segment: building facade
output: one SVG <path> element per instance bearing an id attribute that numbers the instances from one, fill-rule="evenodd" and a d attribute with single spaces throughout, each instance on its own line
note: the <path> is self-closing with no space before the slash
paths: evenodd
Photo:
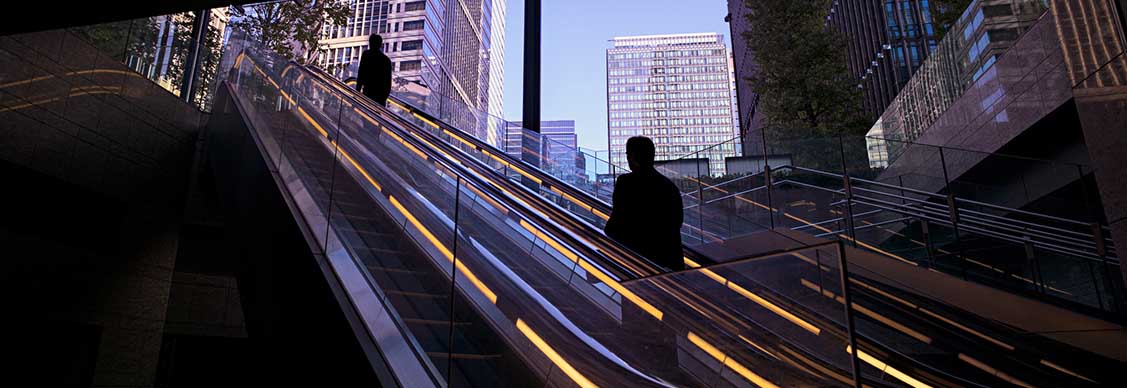
<path id="1" fill-rule="evenodd" d="M 707 149 L 704 154 L 693 155 L 709 159 L 709 175 L 723 175 L 725 171 L 724 157 L 738 156 L 742 153 L 739 141 L 731 141 L 739 135 L 739 127 L 733 120 L 733 93 L 729 54 L 721 34 L 713 33 L 682 34 L 618 37 L 611 40 L 612 47 L 607 50 L 608 136 L 611 164 L 626 167 L 625 141 L 632 136 L 646 136 L 652 138 L 656 147 L 656 161 L 671 160 Z"/>
<path id="2" fill-rule="evenodd" d="M 882 114 L 868 133 L 869 148 L 882 148 L 878 153 L 886 158 L 897 153 L 901 142 L 914 142 L 930 127 L 970 88 L 988 73 L 990 69 L 1005 53 L 1048 9 L 1043 0 L 979 0 L 971 3 L 941 42 L 936 50 L 914 75 Z"/>
<path id="3" fill-rule="evenodd" d="M 827 16 L 827 25 L 833 27 L 843 35 L 848 57 L 848 69 L 856 76 L 858 88 L 863 90 L 865 110 L 874 120 L 882 113 L 938 44 L 935 28 L 931 14 L 931 3 L 927 0 L 888 0 L 882 1 L 860 0 L 834 0 Z"/>
<path id="4" fill-rule="evenodd" d="M 757 109 L 759 98 L 752 86 L 751 78 L 757 74 L 759 67 L 755 59 L 755 54 L 748 46 L 748 40 L 744 35 L 750 28 L 748 17 L 749 10 L 745 0 L 728 0 L 729 13 L 725 20 L 729 23 L 732 42 L 733 72 L 733 81 L 736 92 L 737 101 L 736 118 L 740 132 L 744 155 L 760 155 L 764 153 L 765 146 L 763 142 L 762 126 L 765 121 L 764 115 Z"/>
<path id="5" fill-rule="evenodd" d="M 571 183 L 586 181 L 585 160 L 578 151 L 578 146 L 574 120 L 548 120 L 541 122 L 541 136 L 537 137 L 531 132 L 526 133 L 522 121 L 505 122 L 505 128 L 504 149 L 506 153 L 517 158 L 522 158 L 522 146 L 536 148 L 529 153 L 539 156 L 539 167 L 544 170 Z M 522 140 L 522 136 L 530 137 Z"/>
<path id="6" fill-rule="evenodd" d="M 504 128 L 495 120 L 487 120 L 488 116 L 501 117 L 503 110 L 503 65 L 505 0 L 461 0 L 453 1 L 431 0 L 357 0 L 350 3 L 353 13 L 345 24 L 325 27 L 323 43 L 326 51 L 322 57 L 322 64 L 333 71 L 342 79 L 354 76 L 362 53 L 367 49 L 370 34 L 380 34 L 384 40 L 382 49 L 393 62 L 393 88 L 414 84 L 424 86 L 431 104 L 449 104 L 452 109 L 467 109 L 472 112 L 464 122 L 452 123 L 494 145 L 501 144 Z"/>

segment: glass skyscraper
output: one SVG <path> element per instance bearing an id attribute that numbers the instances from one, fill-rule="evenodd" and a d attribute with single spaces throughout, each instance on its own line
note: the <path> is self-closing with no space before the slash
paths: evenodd
<path id="1" fill-rule="evenodd" d="M 672 160 L 732 139 L 740 134 L 733 117 L 734 92 L 730 68 L 730 57 L 721 34 L 713 33 L 681 34 L 617 37 L 610 40 L 613 46 L 607 50 L 608 135 L 611 163 L 626 168 L 625 142 L 631 136 L 646 136 L 652 138 L 656 147 L 656 161 Z M 696 156 L 708 159 L 709 175 L 722 175 L 725 171 L 725 158 L 739 156 L 741 144 L 737 141 L 709 149 L 705 155 Z"/>
<path id="2" fill-rule="evenodd" d="M 863 90 L 865 110 L 873 120 L 878 118 L 938 44 L 929 0 L 834 0 L 827 16 L 827 24 L 835 28 L 843 34 L 849 69 L 856 78 L 858 87 Z"/>
<path id="3" fill-rule="evenodd" d="M 345 24 L 325 27 L 323 42 L 327 47 L 321 63 L 342 78 L 354 76 L 362 53 L 368 47 L 368 35 L 378 32 L 384 39 L 383 50 L 393 62 L 393 87 L 414 83 L 422 86 L 436 99 L 454 106 L 463 105 L 469 107 L 476 118 L 463 123 L 453 123 L 494 145 L 501 144 L 504 129 L 494 120 L 485 120 L 486 115 L 501 117 L 503 110 L 503 65 L 505 0 L 414 0 L 355 0 L 350 3 L 353 13 Z"/>

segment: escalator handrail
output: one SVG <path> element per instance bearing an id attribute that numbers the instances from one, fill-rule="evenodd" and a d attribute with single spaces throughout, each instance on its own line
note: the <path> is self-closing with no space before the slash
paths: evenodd
<path id="1" fill-rule="evenodd" d="M 503 159 L 508 163 L 518 165 L 535 176 L 543 182 L 548 182 L 543 186 L 559 189 L 574 197 L 581 197 L 589 206 L 598 210 L 604 214 L 609 214 L 611 207 L 604 202 L 592 196 L 588 192 L 578 189 L 548 173 L 521 160 L 514 158 L 503 151 L 483 142 L 479 139 L 460 130 L 412 106 L 414 114 L 418 114 L 429 121 L 442 124 L 443 129 L 455 131 L 462 135 L 462 139 L 473 143 L 476 148 L 488 150 L 493 155 Z M 663 272 L 662 267 L 642 256 L 632 252 L 627 248 L 612 240 L 606 238 L 607 242 L 616 247 L 618 251 L 629 252 L 631 263 L 646 265 L 642 273 L 620 267 L 623 273 L 631 277 Z M 342 91 L 348 91 L 352 100 L 361 104 L 376 105 L 369 99 L 362 96 L 355 96 L 358 92 L 344 84 L 338 79 L 317 68 L 306 68 L 312 73 L 318 76 L 325 81 L 331 81 L 335 87 Z M 711 259 L 686 246 L 687 256 L 698 262 L 711 263 Z M 392 96 L 393 101 L 405 106 L 411 105 Z M 479 159 L 470 156 L 466 156 L 468 160 L 474 163 L 480 163 Z M 529 190 L 524 185 L 515 185 L 517 190 Z M 428 131 L 420 131 L 422 136 L 432 136 Z M 454 148 L 450 150 L 462 154 L 462 150 Z M 548 223 L 558 225 L 555 221 L 543 219 Z M 568 234 L 565 228 L 560 228 L 560 232 Z M 445 141 L 435 142 L 441 146 L 445 144 Z M 599 232 L 595 232 L 601 236 L 606 236 Z M 571 214 L 560 208 L 564 213 Z M 592 230 L 598 230 L 592 226 Z M 601 257 L 597 255 L 592 257 Z"/>
<path id="2" fill-rule="evenodd" d="M 938 370 L 930 366 L 911 357 L 895 351 L 888 346 L 861 334 L 862 337 L 873 346 L 887 354 L 896 354 L 902 361 L 906 361 L 906 364 L 934 373 L 964 384 L 977 386 L 977 384 L 972 382 L 966 381 L 956 376 L 953 376 L 948 373 Z M 544 174 L 545 178 L 550 178 L 544 180 L 556 180 L 549 175 L 522 162 L 522 166 L 539 173 Z M 476 138 L 467 135 L 467 138 L 479 143 L 480 146 L 493 148 L 487 144 L 482 143 Z M 762 256 L 770 256 L 777 255 L 779 252 L 771 252 L 752 256 L 755 258 Z M 334 77 L 328 76 L 321 74 L 320 76 L 341 84 L 341 82 Z M 808 310 L 805 306 L 795 303 L 791 307 L 802 310 Z M 427 119 L 433 121 L 442 122 L 428 115 Z M 443 123 L 446 129 L 457 129 Z M 352 88 L 342 87 L 346 90 L 350 90 L 355 91 Z M 633 282 L 630 280 L 626 280 L 623 282 Z M 424 112 L 411 112 L 414 113 L 426 113 Z M 587 193 L 581 190 L 577 190 L 583 193 Z M 501 153 L 503 155 L 507 156 L 507 154 Z M 559 182 L 565 185 L 567 183 Z M 811 313 L 817 313 L 811 311 Z"/>

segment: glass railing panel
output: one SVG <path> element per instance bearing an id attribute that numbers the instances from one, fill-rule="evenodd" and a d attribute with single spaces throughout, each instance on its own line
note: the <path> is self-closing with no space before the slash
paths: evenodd
<path id="1" fill-rule="evenodd" d="M 210 111 L 212 98 L 221 72 L 220 58 L 223 53 L 223 32 L 214 27 L 224 23 L 218 22 L 221 12 L 208 12 L 207 16 L 211 21 L 206 35 L 202 36 L 194 71 L 188 59 L 191 48 L 193 28 L 198 12 L 194 11 L 77 27 L 69 29 L 115 60 L 123 63 L 138 75 L 159 85 L 171 93 L 180 96 L 185 92 L 184 78 L 189 74 L 195 75 L 192 85 L 193 99 L 189 102 L 205 111 Z M 92 77 L 117 75 L 112 72 L 87 72 L 85 76 Z"/>
<path id="2" fill-rule="evenodd" d="M 813 248 L 659 276 L 630 282 L 628 287 L 641 297 L 668 305 L 684 307 L 667 310 L 661 328 L 650 328 L 649 337 L 676 339 L 663 342 L 675 344 L 677 365 L 701 376 L 719 375 L 721 379 L 732 385 L 786 386 L 807 385 L 849 386 L 853 382 L 850 355 L 846 351 L 848 335 L 841 325 L 844 320 L 844 309 L 824 300 L 819 293 L 825 291 L 840 295 L 842 290 L 831 287 L 827 280 L 837 275 L 827 265 L 820 271 L 805 260 L 834 260 L 836 245 L 830 244 L 821 249 Z M 791 367 L 777 365 L 778 360 L 809 371 L 818 370 L 817 374 L 796 373 Z M 816 312 L 801 306 L 821 304 L 827 308 Z M 812 291 L 803 284 L 826 287 Z M 673 302 L 678 298 L 685 299 L 684 304 Z M 662 353 L 672 354 L 673 350 L 661 349 Z"/>
<path id="3" fill-rule="evenodd" d="M 362 121 L 338 121 L 343 110 L 355 108 L 297 73 L 286 60 L 251 49 L 234 61 L 227 80 L 235 86 L 240 103 L 245 107 L 244 116 L 257 132 L 266 152 L 318 246 L 348 286 L 369 289 L 375 303 L 386 306 L 357 306 L 376 336 L 391 364 L 406 362 L 412 366 L 396 368 L 404 372 L 398 377 L 414 384 L 431 384 L 445 379 L 445 373 L 429 360 L 429 355 L 448 352 L 449 334 L 450 321 L 449 281 L 444 287 L 441 274 L 428 262 L 425 252 L 439 250 L 436 223 L 420 221 L 411 214 L 431 213 L 425 198 L 406 191 L 391 194 L 393 180 L 402 177 L 389 170 L 386 162 L 409 152 L 394 148 L 403 145 L 381 139 L 378 127 Z M 387 336 L 402 338 L 399 342 L 386 342 Z M 353 294 L 354 301 L 370 299 Z M 427 180 L 427 176 L 419 172 L 419 180 Z M 401 203 L 392 199 L 394 195 L 403 198 Z"/>

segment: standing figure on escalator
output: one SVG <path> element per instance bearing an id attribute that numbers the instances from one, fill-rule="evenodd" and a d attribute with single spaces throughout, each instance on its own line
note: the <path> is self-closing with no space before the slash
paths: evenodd
<path id="1" fill-rule="evenodd" d="M 390 93 L 391 84 L 392 64 L 390 60 L 382 51 L 382 37 L 377 34 L 371 34 L 369 42 L 369 49 L 363 52 L 358 69 L 356 86 L 359 91 L 381 105 L 385 106 Z"/>
<path id="2" fill-rule="evenodd" d="M 684 269 L 680 231 L 683 220 L 681 195 L 676 186 L 654 168 L 655 146 L 651 139 L 642 136 L 628 138 L 626 145 L 627 160 L 631 171 L 617 178 L 613 194 L 612 211 L 605 228 L 606 235 L 659 265 L 674 270 Z"/>

